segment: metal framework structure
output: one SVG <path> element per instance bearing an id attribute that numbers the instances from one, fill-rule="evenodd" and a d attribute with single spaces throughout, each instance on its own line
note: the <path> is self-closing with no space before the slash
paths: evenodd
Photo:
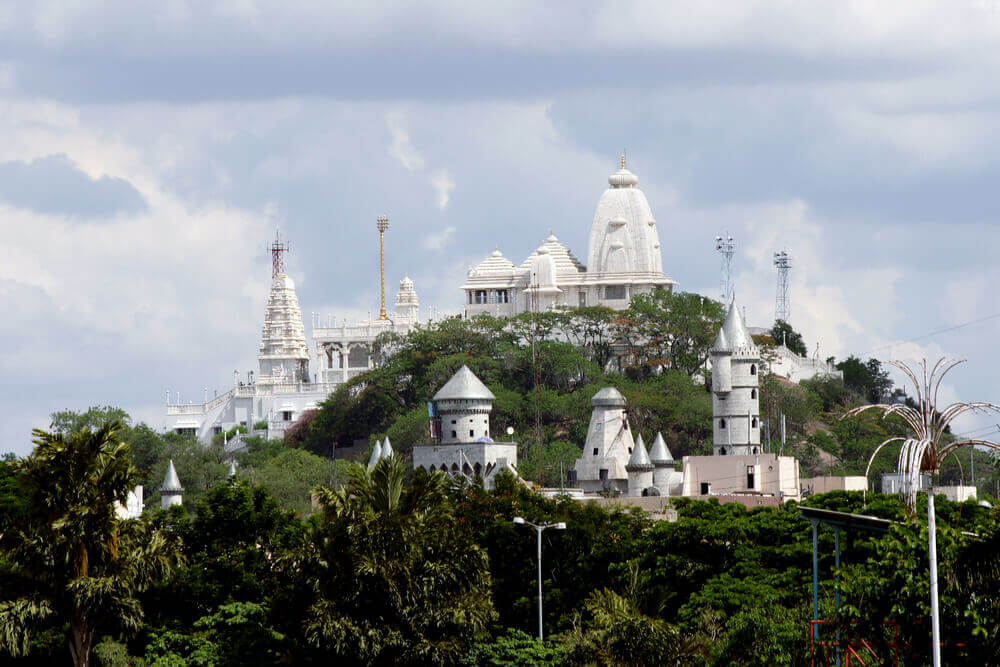
<path id="1" fill-rule="evenodd" d="M 716 245 L 714 249 L 722 255 L 722 277 L 721 284 L 722 300 L 724 305 L 728 305 L 733 300 L 732 264 L 732 260 L 735 248 L 735 242 L 732 236 L 727 233 L 725 237 L 721 236 L 715 236 Z"/>
<path id="2" fill-rule="evenodd" d="M 913 432 L 910 437 L 892 437 L 883 442 L 874 450 L 866 469 L 866 482 L 874 458 L 883 447 L 892 442 L 902 442 L 898 460 L 898 472 L 904 475 L 904 489 L 906 496 L 906 505 L 911 514 L 915 512 L 917 492 L 921 473 L 937 474 L 944 459 L 950 455 L 954 456 L 961 470 L 961 463 L 955 452 L 959 447 L 980 446 L 1000 450 L 1000 443 L 982 439 L 966 439 L 944 444 L 942 439 L 949 424 L 962 414 L 973 412 L 1000 414 L 1000 405 L 984 402 L 955 402 L 939 412 L 936 407 L 939 388 L 945 375 L 964 360 L 948 360 L 941 357 L 929 371 L 926 359 L 920 363 L 921 374 L 903 362 L 895 361 L 888 362 L 902 371 L 913 384 L 919 403 L 917 409 L 901 404 L 879 404 L 864 406 L 845 413 L 844 417 L 856 415 L 870 409 L 881 411 L 884 417 L 893 413 L 903 419 Z M 934 495 L 932 487 L 927 494 L 929 572 L 932 624 L 932 663 L 934 667 L 941 667 L 940 649 L 941 641 L 938 603 L 937 558 Z"/>
<path id="3" fill-rule="evenodd" d="M 788 272 L 792 266 L 791 262 L 791 258 L 787 251 L 774 252 L 774 265 L 778 271 L 775 308 L 775 321 L 781 320 L 788 323 L 790 315 L 790 301 L 788 295 Z"/>
<path id="4" fill-rule="evenodd" d="M 389 218 L 386 216 L 378 216 L 376 226 L 379 233 L 379 257 L 380 279 L 380 311 L 377 320 L 385 321 L 389 319 L 387 315 L 385 303 L 384 264 L 384 234 L 389 227 Z"/>
<path id="5" fill-rule="evenodd" d="M 276 277 L 284 272 L 284 266 L 283 255 L 290 251 L 290 246 L 280 240 L 280 234 L 276 229 L 276 234 L 274 242 L 267 248 L 268 252 L 272 255 L 272 279 Z"/>

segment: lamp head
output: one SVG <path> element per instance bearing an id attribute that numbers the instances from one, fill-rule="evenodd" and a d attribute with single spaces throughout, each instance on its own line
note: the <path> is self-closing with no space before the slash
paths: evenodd
<path id="1" fill-rule="evenodd" d="M 559 522 L 555 524 L 552 527 L 558 530 L 565 530 L 566 528 L 566 523 L 564 522 Z"/>
<path id="2" fill-rule="evenodd" d="M 517 525 L 521 525 L 525 524 L 525 520 L 521 517 L 516 517 L 513 519 L 513 523 Z"/>

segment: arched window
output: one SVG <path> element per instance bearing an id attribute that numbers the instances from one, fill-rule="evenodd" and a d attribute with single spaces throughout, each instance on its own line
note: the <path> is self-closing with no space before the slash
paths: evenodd
<path id="1" fill-rule="evenodd" d="M 750 369 L 750 374 L 751 376 L 755 376 L 757 371 L 756 366 L 755 364 L 751 364 Z"/>
<path id="2" fill-rule="evenodd" d="M 719 454 L 724 456 L 725 455 L 727 454 L 727 451 L 725 447 L 721 447 L 719 451 Z"/>
<path id="3" fill-rule="evenodd" d="M 348 355 L 348 364 L 350 368 L 367 368 L 369 361 L 368 351 L 366 347 L 361 345 L 359 345 L 351 348 Z"/>
<path id="4" fill-rule="evenodd" d="M 758 448 L 756 447 L 754 447 L 752 451 L 753 454 L 758 454 Z"/>
<path id="5" fill-rule="evenodd" d="M 474 473 L 477 477 L 482 475 L 482 468 L 481 464 L 477 462 L 474 467 Z"/>
<path id="6" fill-rule="evenodd" d="M 457 463 L 453 463 L 451 468 L 452 472 L 458 472 L 459 470 L 459 468 Z"/>
<path id="7" fill-rule="evenodd" d="M 726 421 L 724 418 L 720 418 L 719 423 L 719 428 L 722 429 L 726 429 Z"/>
<path id="8" fill-rule="evenodd" d="M 755 389 L 751 389 L 751 399 L 756 399 L 757 397 L 757 390 Z"/>
<path id="9" fill-rule="evenodd" d="M 757 417 L 753 417 L 751 421 L 752 421 L 751 425 L 753 429 L 758 427 L 758 421 Z"/>

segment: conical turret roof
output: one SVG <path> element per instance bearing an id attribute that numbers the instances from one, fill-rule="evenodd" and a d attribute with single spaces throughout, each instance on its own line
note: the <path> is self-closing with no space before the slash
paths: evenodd
<path id="1" fill-rule="evenodd" d="M 665 443 L 662 433 L 658 432 L 653 444 L 649 452 L 649 460 L 655 465 L 669 465 L 675 462 Z"/>
<path id="2" fill-rule="evenodd" d="M 368 468 L 373 468 L 378 461 L 382 455 L 382 449 L 381 442 L 377 440 L 372 450 L 368 463 Z"/>
<path id="3" fill-rule="evenodd" d="M 387 458 L 394 455 L 394 450 L 387 435 L 384 441 L 382 447 L 381 454 L 381 458 Z"/>
<path id="4" fill-rule="evenodd" d="M 634 470 L 651 469 L 653 466 L 644 444 L 641 433 L 635 442 L 631 456 L 625 470 Z"/>
<path id="5" fill-rule="evenodd" d="M 237 471 L 236 460 L 231 460 L 228 473 L 228 477 L 231 478 L 236 477 Z"/>
<path id="6" fill-rule="evenodd" d="M 434 401 L 459 399 L 474 400 L 494 400 L 495 396 L 486 386 L 467 366 L 463 365 L 441 388 L 433 397 Z"/>
<path id="7" fill-rule="evenodd" d="M 183 492 L 183 487 L 182 487 L 173 462 L 171 458 L 168 463 L 168 466 L 163 483 L 160 490 L 162 492 Z"/>
<path id="8" fill-rule="evenodd" d="M 727 316 L 718 334 L 712 352 L 719 352 L 756 351 L 756 347 L 744 323 L 738 307 L 734 303 L 730 304 Z"/>

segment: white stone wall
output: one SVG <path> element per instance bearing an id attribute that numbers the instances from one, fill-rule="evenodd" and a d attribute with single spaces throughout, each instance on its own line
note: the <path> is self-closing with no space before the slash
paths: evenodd
<path id="1" fill-rule="evenodd" d="M 517 443 L 505 442 L 494 443 L 420 444 L 413 447 L 413 458 L 414 468 L 422 468 L 426 470 L 442 470 L 442 465 L 449 472 L 462 472 L 466 474 L 478 474 L 483 477 L 502 457 L 516 467 L 517 457 Z"/>
<path id="2" fill-rule="evenodd" d="M 470 405 L 447 407 L 443 404 L 452 404 L 456 401 L 439 401 L 437 406 L 441 417 L 442 444 L 475 442 L 479 438 L 490 436 L 489 413 L 491 406 L 491 401 L 470 401 L 464 401 Z"/>
<path id="3" fill-rule="evenodd" d="M 757 493 L 782 497 L 786 500 L 800 500 L 799 462 L 793 457 L 784 456 L 780 457 L 774 454 L 719 456 L 688 456 L 683 458 L 683 473 L 682 496 L 702 496 L 702 485 L 708 483 L 710 495 L 722 495 L 736 493 Z M 752 469 L 753 485 L 749 483 Z"/>

